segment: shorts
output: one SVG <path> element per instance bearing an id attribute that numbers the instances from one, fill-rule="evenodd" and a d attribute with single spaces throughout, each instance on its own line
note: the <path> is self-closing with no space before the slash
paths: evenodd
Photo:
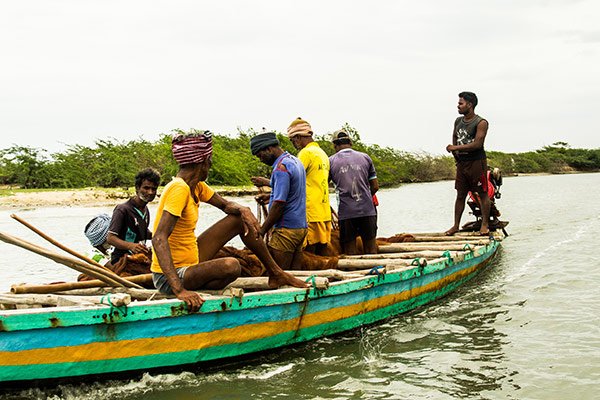
<path id="1" fill-rule="evenodd" d="M 330 221 L 322 221 L 318 222 L 308 222 L 308 232 L 305 245 L 310 245 L 318 243 L 323 243 L 325 244 L 330 242 L 331 236 L 332 225 Z"/>
<path id="2" fill-rule="evenodd" d="M 297 251 L 301 251 L 307 232 L 306 228 L 291 229 L 289 228 L 275 228 L 272 233 L 268 246 L 276 250 L 284 252 L 293 253 Z"/>
<path id="3" fill-rule="evenodd" d="M 172 295 L 174 294 L 170 285 L 165 275 L 161 273 L 152 272 L 153 283 L 156 289 L 163 294 Z M 184 276 L 186 271 L 189 267 L 181 267 L 175 269 L 178 275 L 183 283 Z"/>
<path id="4" fill-rule="evenodd" d="M 357 236 L 361 237 L 363 241 L 375 239 L 377 232 L 377 216 L 367 216 L 361 217 L 341 220 L 339 221 L 340 235 L 340 243 L 347 243 L 355 240 Z"/>
<path id="5" fill-rule="evenodd" d="M 455 184 L 455 189 L 460 193 L 476 192 L 480 193 L 487 192 L 488 185 L 487 178 L 487 159 L 479 159 L 481 160 L 465 161 L 458 161 L 456 165 L 457 166 Z"/>

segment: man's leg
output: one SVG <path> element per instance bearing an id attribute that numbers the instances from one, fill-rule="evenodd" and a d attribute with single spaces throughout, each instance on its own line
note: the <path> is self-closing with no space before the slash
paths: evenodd
<path id="1" fill-rule="evenodd" d="M 279 250 L 269 247 L 270 253 L 274 260 L 281 268 L 285 270 L 290 269 L 293 263 L 294 253 L 287 252 Z"/>
<path id="2" fill-rule="evenodd" d="M 356 223 L 363 243 L 364 253 L 367 254 L 378 254 L 378 248 L 376 240 L 377 232 L 377 216 L 370 216 L 368 217 L 361 217 L 357 219 Z"/>
<path id="3" fill-rule="evenodd" d="M 352 239 L 354 240 L 349 240 L 348 242 L 342 243 L 342 248 L 344 252 L 344 254 L 349 255 L 357 255 L 358 251 L 356 243 L 356 238 Z"/>
<path id="4" fill-rule="evenodd" d="M 453 235 L 460 230 L 460 222 L 465 206 L 465 201 L 468 193 L 462 192 L 457 192 L 457 196 L 455 201 L 454 214 L 454 225 L 444 233 L 449 236 Z"/>
<path id="5" fill-rule="evenodd" d="M 209 260 L 234 236 L 239 235 L 245 245 L 255 254 L 265 267 L 269 275 L 269 286 L 274 288 L 285 285 L 306 288 L 307 284 L 292 275 L 285 272 L 279 267 L 272 257 L 262 237 L 256 237 L 249 234 L 244 236 L 244 227 L 240 216 L 228 215 L 210 227 L 198 236 L 197 240 L 200 262 Z"/>
<path id="6" fill-rule="evenodd" d="M 365 254 L 377 254 L 378 252 L 378 247 L 376 242 L 376 238 L 375 238 L 367 240 L 363 240 L 364 250 L 365 250 Z"/>
<path id="7" fill-rule="evenodd" d="M 241 268 L 238 260 L 231 257 L 228 257 L 202 262 L 195 266 L 187 268 L 183 280 L 184 287 L 188 290 L 197 290 L 201 289 L 216 290 L 222 289 L 239 277 L 241 272 Z"/>
<path id="8" fill-rule="evenodd" d="M 490 214 L 491 202 L 486 192 L 482 192 L 484 193 L 480 193 L 481 207 L 482 218 L 480 230 L 480 235 L 489 235 L 489 220 Z"/>
<path id="9" fill-rule="evenodd" d="M 309 222 L 308 226 L 307 245 L 304 250 L 319 256 L 325 256 L 327 253 L 327 247 L 328 243 L 331 239 L 331 231 L 332 225 L 330 221 L 326 221 L 322 222 Z"/>
<path id="10" fill-rule="evenodd" d="M 356 241 L 357 234 L 353 219 L 345 219 L 339 221 L 339 238 L 341 247 L 344 254 L 349 255 L 354 255 L 359 254 Z"/>

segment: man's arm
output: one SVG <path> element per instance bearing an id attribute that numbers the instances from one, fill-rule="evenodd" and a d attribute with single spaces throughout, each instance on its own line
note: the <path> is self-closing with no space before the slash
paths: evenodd
<path id="1" fill-rule="evenodd" d="M 455 144 L 447 146 L 447 151 L 472 151 L 477 150 L 483 148 L 485 139 L 488 129 L 488 122 L 485 120 L 481 120 L 478 125 L 475 138 L 473 142 L 467 144 L 461 145 L 457 145 Z M 453 138 L 453 139 L 455 143 L 455 139 Z"/>
<path id="2" fill-rule="evenodd" d="M 207 203 L 222 210 L 225 213 L 229 215 L 239 215 L 244 225 L 244 235 L 251 234 L 255 237 L 258 237 L 260 229 L 260 224 L 250 209 L 235 202 L 226 200 L 217 193 L 215 192 L 213 196 L 209 199 Z"/>
<path id="3" fill-rule="evenodd" d="M 275 201 L 272 205 L 268 215 L 260 229 L 261 236 L 265 236 L 268 231 L 281 219 L 284 213 L 285 202 L 279 201 Z"/>
<path id="4" fill-rule="evenodd" d="M 141 253 L 148 254 L 148 248 L 144 244 L 140 243 L 127 242 L 121 239 L 116 235 L 112 232 L 108 232 L 107 238 L 107 242 L 111 245 L 121 250 L 125 250 L 131 252 L 132 254 Z"/>
<path id="5" fill-rule="evenodd" d="M 371 195 L 373 195 L 377 192 L 379 188 L 378 179 L 376 178 L 369 180 L 369 183 Z"/>
<path id="6" fill-rule="evenodd" d="M 118 235 L 119 232 L 124 232 L 127 225 L 125 221 L 128 218 L 126 213 L 121 210 L 121 206 L 117 206 L 113 212 L 107 236 L 107 243 L 120 250 L 128 251 L 133 254 L 140 253 L 148 254 L 148 249 L 144 244 L 128 242 L 122 239 Z"/>
<path id="7" fill-rule="evenodd" d="M 265 186 L 270 186 L 270 181 L 268 178 L 255 176 L 256 177 L 251 177 L 251 180 L 254 185 L 258 187 Z"/>
<path id="8" fill-rule="evenodd" d="M 152 240 L 153 248 L 162 271 L 177 298 L 186 302 L 192 312 L 197 311 L 204 302 L 203 298 L 196 292 L 186 290 L 181 279 L 179 277 L 176 272 L 168 239 L 172 232 L 179 218 L 166 211 L 163 211 L 159 224 Z"/>

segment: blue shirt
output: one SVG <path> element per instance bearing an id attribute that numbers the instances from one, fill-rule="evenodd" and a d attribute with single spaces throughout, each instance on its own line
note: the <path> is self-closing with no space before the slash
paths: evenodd
<path id="1" fill-rule="evenodd" d="M 272 167 L 273 169 L 270 182 L 272 190 L 269 203 L 269 210 L 274 202 L 281 202 L 285 203 L 284 212 L 282 218 L 274 224 L 275 228 L 288 228 L 292 229 L 307 228 L 306 211 L 306 177 L 304 167 L 300 160 L 286 151 L 276 159 Z"/>

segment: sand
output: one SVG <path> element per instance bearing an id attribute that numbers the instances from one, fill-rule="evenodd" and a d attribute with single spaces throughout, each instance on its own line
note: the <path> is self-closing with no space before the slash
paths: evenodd
<path id="1" fill-rule="evenodd" d="M 134 194 L 123 190 L 109 190 L 89 188 L 87 189 L 47 191 L 22 191 L 8 192 L 8 194 L 0 197 L 0 209 L 30 208 L 64 206 L 100 206 L 120 203 Z"/>

